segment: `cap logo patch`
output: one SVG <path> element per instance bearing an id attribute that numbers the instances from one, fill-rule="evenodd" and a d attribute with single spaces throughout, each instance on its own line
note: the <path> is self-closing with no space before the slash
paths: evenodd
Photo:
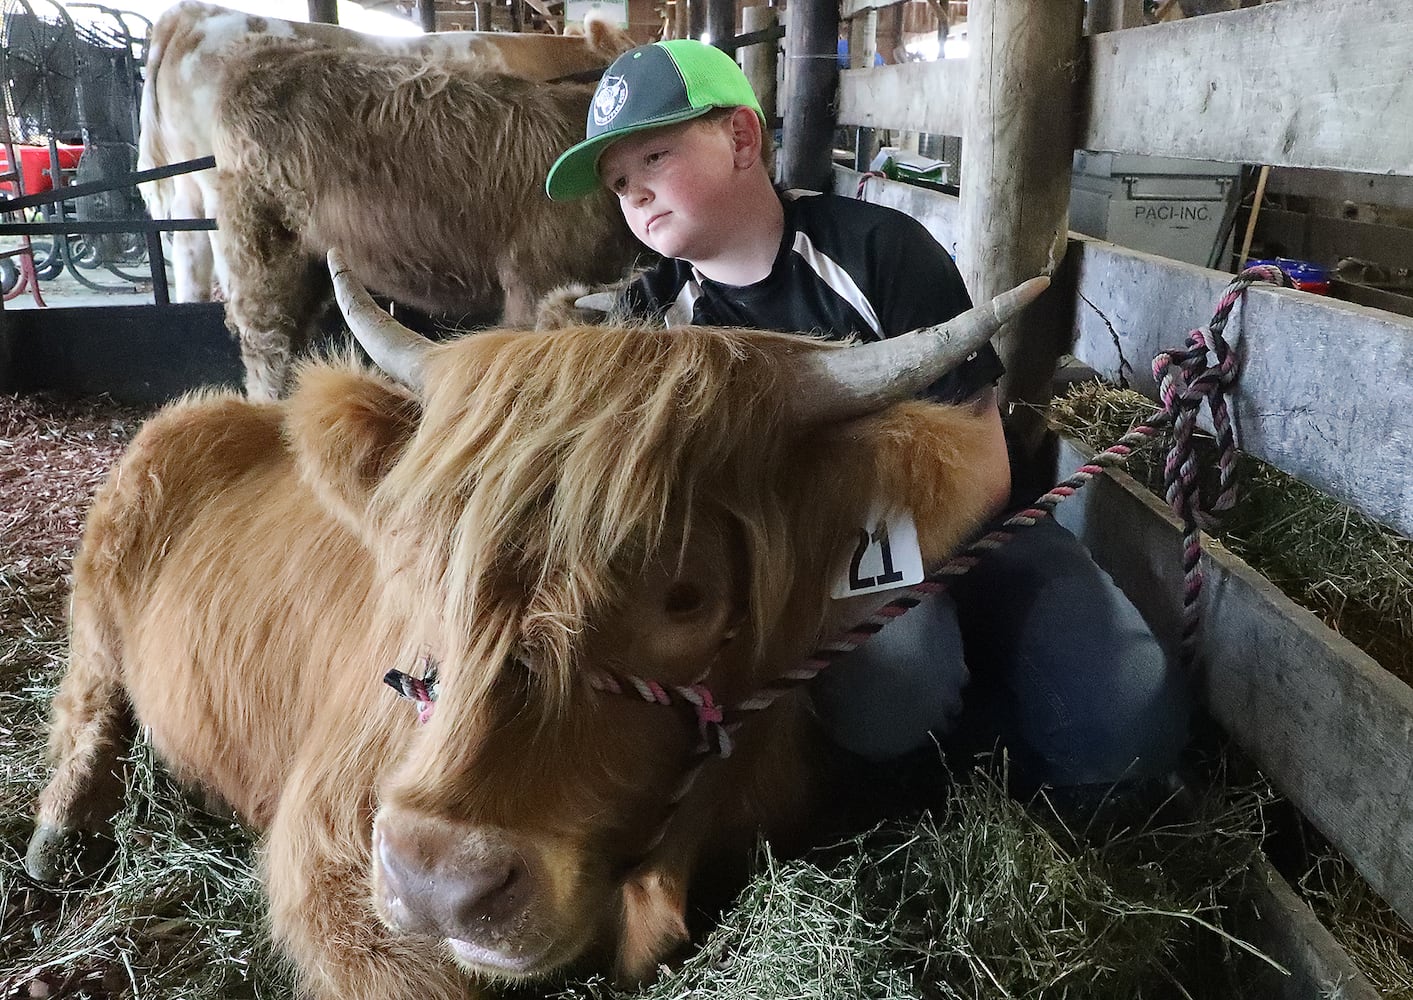
<path id="1" fill-rule="evenodd" d="M 604 127 L 612 121 L 622 109 L 628 98 L 628 87 L 625 79 L 621 76 L 608 76 L 603 79 L 594 97 L 592 109 L 592 116 L 595 127 Z"/>

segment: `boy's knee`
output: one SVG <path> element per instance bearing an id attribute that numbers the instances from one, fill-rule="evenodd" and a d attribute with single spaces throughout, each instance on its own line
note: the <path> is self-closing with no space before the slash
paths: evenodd
<path id="1" fill-rule="evenodd" d="M 1033 783 L 1055 785 L 1102 784 L 1165 773 L 1176 765 L 1187 742 L 1192 700 L 1190 680 L 1164 651 L 1135 607 L 1074 536 L 1057 525 L 1046 523 L 1023 531 L 1014 542 L 985 560 L 958 590 L 958 605 L 966 627 L 967 657 L 978 676 L 994 677 L 996 697 L 1005 703 L 991 715 L 1004 720 L 1004 737 Z"/>
<path id="2" fill-rule="evenodd" d="M 814 681 L 811 692 L 816 713 L 834 743 L 868 760 L 881 761 L 899 757 L 926 744 L 932 733 L 943 735 L 953 727 L 962 709 L 962 691 L 969 677 L 961 655 L 961 642 L 952 602 L 942 594 L 923 602 L 907 614 L 895 620 L 862 647 L 831 666 Z"/>
<path id="3" fill-rule="evenodd" d="M 1059 786 L 1118 782 L 1164 774 L 1176 767 L 1187 743 L 1192 701 L 1190 679 L 1162 648 L 1132 604 L 1115 588 L 1090 595 L 1089 621 L 1031 620 L 1021 632 L 1017 654 L 1025 665 L 1021 684 L 1022 724 L 1040 769 L 1036 782 Z M 1069 587 L 1072 581 L 1057 579 L 1036 593 L 1037 604 L 1068 608 L 1072 594 L 1059 597 L 1048 592 Z"/>

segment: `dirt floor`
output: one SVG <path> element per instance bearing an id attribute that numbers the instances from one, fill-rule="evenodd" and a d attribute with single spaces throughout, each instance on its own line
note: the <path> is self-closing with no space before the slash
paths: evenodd
<path id="1" fill-rule="evenodd" d="M 50 684 L 59 672 L 65 652 L 64 623 L 71 564 L 91 498 L 112 464 L 149 411 L 105 400 L 66 401 L 49 398 L 0 395 L 0 572 L 0 690 L 7 694 L 0 711 L 0 740 L 9 771 L 22 755 L 19 751 L 43 739 L 43 720 L 22 711 L 22 702 L 8 694 L 35 684 Z M 0 926 L 5 936 L 34 921 L 44 902 L 12 876 L 19 864 L 20 831 L 4 830 L 0 844 Z M 33 998 L 78 994 L 74 985 L 40 977 L 26 983 L 14 994 L 9 984 L 0 984 L 0 996 Z M 28 816 L 30 802 L 0 802 L 0 814 L 7 819 Z M 106 970 L 96 970 L 95 985 L 100 984 Z"/>

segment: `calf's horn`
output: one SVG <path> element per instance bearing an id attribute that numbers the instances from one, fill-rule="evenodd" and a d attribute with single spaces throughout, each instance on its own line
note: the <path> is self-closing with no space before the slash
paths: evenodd
<path id="1" fill-rule="evenodd" d="M 378 367 L 390 376 L 418 394 L 423 390 L 425 359 L 432 345 L 423 337 L 399 323 L 375 303 L 364 287 L 353 274 L 337 249 L 331 249 L 327 256 L 338 306 L 353 335 Z"/>
<path id="2" fill-rule="evenodd" d="M 852 419 L 912 397 L 963 362 L 1050 285 L 1049 277 L 1036 277 L 942 324 L 917 330 L 883 341 L 836 351 L 812 352 L 805 356 L 795 397 L 795 416 L 804 424 Z"/>

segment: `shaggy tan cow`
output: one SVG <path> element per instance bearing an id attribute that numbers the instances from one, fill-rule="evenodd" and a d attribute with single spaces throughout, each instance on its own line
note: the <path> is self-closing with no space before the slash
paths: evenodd
<path id="1" fill-rule="evenodd" d="M 174 404 L 145 425 L 109 478 L 91 512 L 75 567 L 70 664 L 55 705 L 53 778 L 41 795 L 26 867 L 39 880 L 62 879 L 76 831 L 104 829 L 120 792 L 117 763 L 132 714 L 176 775 L 224 799 L 263 834 L 262 864 L 274 935 L 313 996 L 330 1000 L 444 1000 L 478 994 L 478 982 L 539 976 L 578 961 L 639 979 L 685 939 L 686 894 L 707 859 L 748 856 L 758 831 L 775 837 L 804 821 L 818 763 L 809 713 L 797 689 L 742 725 L 729 758 L 711 761 L 672 814 L 664 811 L 714 706 L 738 704 L 797 662 L 844 611 L 828 597 L 831 573 L 875 501 L 914 511 L 923 556 L 935 563 L 974 528 L 989 500 L 970 488 L 968 466 L 986 437 L 967 410 L 904 400 L 967 354 L 1036 290 L 1023 288 L 933 331 L 846 350 L 792 335 L 726 330 L 587 327 L 549 333 L 487 332 L 433 347 L 403 331 L 379 332 L 372 301 L 351 287 L 350 323 L 372 356 L 404 383 L 344 363 L 308 363 L 290 400 L 268 404 L 212 392 Z M 385 671 L 424 656 L 438 663 L 437 694 L 425 724 L 380 683 Z M 605 689 L 626 675 L 696 694 L 701 718 Z"/>
<path id="2" fill-rule="evenodd" d="M 146 169 L 211 155 L 218 89 L 228 65 L 251 39 L 270 38 L 310 41 L 336 49 L 410 55 L 472 64 L 483 70 L 542 82 L 605 67 L 634 44 L 628 34 L 598 17 L 587 18 L 581 35 L 487 32 L 449 32 L 410 36 L 376 36 L 325 24 L 296 22 L 252 15 L 211 4 L 185 0 L 165 10 L 154 25 L 146 67 L 140 124 L 138 169 Z M 220 231 L 179 233 L 172 235 L 173 299 L 180 302 L 210 300 L 214 286 L 225 287 L 224 250 Z M 215 217 L 218 197 L 213 172 L 205 171 L 144 184 L 141 190 L 152 218 Z"/>
<path id="3" fill-rule="evenodd" d="M 217 213 L 229 256 L 227 323 L 240 338 L 248 395 L 266 400 L 282 396 L 291 357 L 328 301 L 329 282 L 321 258 L 331 247 L 342 247 L 354 274 L 365 284 L 401 303 L 455 319 L 502 308 L 506 325 L 532 325 L 537 299 L 566 281 L 604 282 L 622 276 L 636 244 L 607 192 L 571 204 L 549 202 L 542 181 L 557 154 L 581 138 L 592 89 L 589 85 L 536 83 L 481 72 L 473 65 L 341 51 L 271 40 L 251 47 L 226 72 L 214 136 L 221 198 Z"/>

